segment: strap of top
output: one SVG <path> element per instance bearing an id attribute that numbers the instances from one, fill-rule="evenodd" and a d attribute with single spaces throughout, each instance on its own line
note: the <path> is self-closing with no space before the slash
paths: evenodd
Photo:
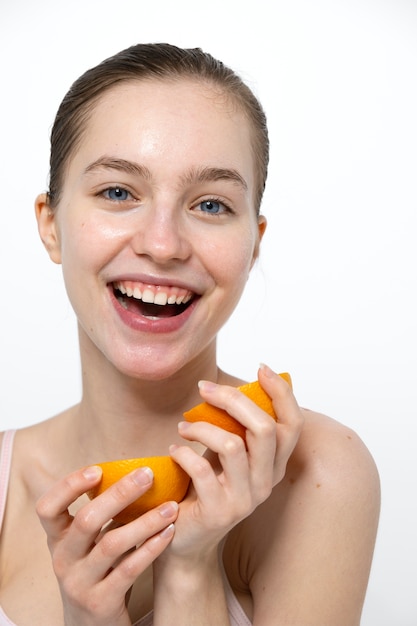
<path id="1" fill-rule="evenodd" d="M 14 436 L 17 430 L 8 430 L 4 432 L 0 452 L 0 532 L 2 525 L 6 503 L 10 472 Z"/>

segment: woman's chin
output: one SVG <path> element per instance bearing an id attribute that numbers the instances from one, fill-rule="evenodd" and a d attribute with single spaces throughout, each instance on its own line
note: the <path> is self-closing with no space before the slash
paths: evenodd
<path id="1" fill-rule="evenodd" d="M 126 377 L 142 381 L 163 381 L 177 376 L 182 369 L 186 366 L 187 362 L 185 358 L 177 358 L 169 359 L 166 355 L 156 354 L 148 355 L 143 357 L 138 361 L 137 357 L 134 361 L 124 361 L 118 364 L 114 363 L 117 370 Z"/>

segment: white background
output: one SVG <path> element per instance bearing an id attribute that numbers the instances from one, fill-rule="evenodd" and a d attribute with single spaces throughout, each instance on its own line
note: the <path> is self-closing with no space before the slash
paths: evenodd
<path id="1" fill-rule="evenodd" d="M 240 307 L 220 337 L 220 364 L 235 374 L 253 380 L 260 360 L 292 374 L 299 403 L 326 413 L 357 430 L 370 449 L 380 470 L 383 496 L 382 515 L 362 626 L 417 626 L 417 497 L 416 425 L 417 417 L 416 264 L 417 156 L 417 2 L 413 0 L 260 0 L 244 3 L 240 0 L 187 1 L 81 0 L 0 0 L 1 159 L 0 264 L 2 275 L 0 345 L 1 376 L 0 429 L 23 426 L 45 418 L 77 401 L 80 389 L 75 322 L 62 285 L 60 268 L 51 263 L 38 240 L 33 210 L 33 197 L 47 185 L 49 132 L 57 106 L 73 80 L 88 67 L 136 42 L 165 41 L 181 45 L 202 47 L 236 69 L 261 98 L 269 119 L 272 146 L 269 185 L 262 208 L 270 223 L 260 259 Z"/>

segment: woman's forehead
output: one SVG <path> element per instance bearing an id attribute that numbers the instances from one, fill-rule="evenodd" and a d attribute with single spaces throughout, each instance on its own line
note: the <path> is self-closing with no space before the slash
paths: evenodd
<path id="1" fill-rule="evenodd" d="M 234 119 L 239 118 L 239 124 L 245 116 L 243 108 L 239 105 L 237 99 L 222 87 L 209 81 L 188 77 L 169 77 L 165 78 L 152 78 L 127 80 L 112 86 L 100 95 L 91 108 L 92 119 L 101 109 L 105 109 L 107 114 L 112 110 L 116 112 L 120 110 L 123 115 L 123 108 L 129 104 L 132 112 L 137 112 L 142 114 L 148 110 L 158 107 L 158 111 L 176 110 L 178 116 L 191 109 L 196 109 L 206 115 L 210 110 L 215 111 L 218 115 Z"/>
<path id="2" fill-rule="evenodd" d="M 138 160 L 168 157 L 173 161 L 181 159 L 191 164 L 195 161 L 213 167 L 233 167 L 245 170 L 244 177 L 252 180 L 253 161 L 249 123 L 241 110 L 218 90 L 198 81 L 189 79 L 163 80 L 153 79 L 127 82 L 111 88 L 101 96 L 89 114 L 78 149 L 86 160 L 95 160 L 104 155 Z"/>

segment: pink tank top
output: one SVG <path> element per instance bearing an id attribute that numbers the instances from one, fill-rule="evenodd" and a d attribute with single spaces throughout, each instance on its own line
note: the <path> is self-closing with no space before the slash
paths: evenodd
<path id="1" fill-rule="evenodd" d="M 15 430 L 9 430 L 4 432 L 0 453 L 0 534 L 1 531 L 5 508 L 6 504 L 11 465 L 13 444 Z M 247 617 L 237 599 L 231 587 L 222 564 L 222 574 L 231 626 L 253 626 Z M 152 611 L 131 626 L 153 626 L 153 611 Z M 0 605 L 0 626 L 18 626 L 9 619 Z"/>

